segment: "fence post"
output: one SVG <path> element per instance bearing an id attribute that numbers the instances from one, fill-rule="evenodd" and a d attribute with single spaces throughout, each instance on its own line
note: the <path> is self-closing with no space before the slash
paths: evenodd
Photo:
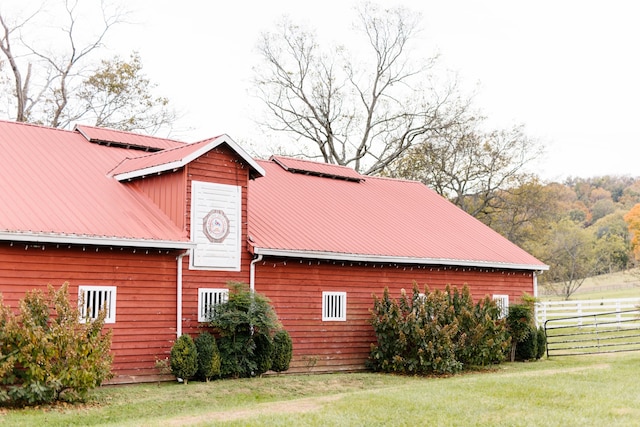
<path id="1" fill-rule="evenodd" d="M 582 326 L 583 322 L 582 317 L 582 302 L 578 302 L 577 306 L 578 318 L 578 326 Z"/>

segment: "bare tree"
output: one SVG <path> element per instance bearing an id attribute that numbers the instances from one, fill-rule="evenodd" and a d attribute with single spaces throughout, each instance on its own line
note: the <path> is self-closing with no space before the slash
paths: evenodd
<path id="1" fill-rule="evenodd" d="M 125 22 L 126 13 L 102 0 L 89 25 L 86 21 L 90 18 L 85 14 L 81 14 L 81 6 L 87 5 L 77 0 L 61 0 L 55 4 L 60 7 L 55 19 L 42 7 L 20 20 L 12 20 L 0 10 L 0 22 L 2 33 L 0 37 L 0 48 L 11 70 L 4 82 L 9 82 L 11 89 L 7 91 L 6 114 L 17 121 L 37 123 L 60 128 L 68 128 L 75 122 L 82 120 L 101 126 L 110 126 L 124 130 L 143 130 L 156 133 L 162 126 L 170 126 L 176 118 L 175 114 L 167 108 L 167 98 L 154 97 L 149 93 L 154 86 L 141 73 L 141 61 L 137 54 L 132 55 L 130 63 L 117 57 L 111 60 L 96 61 L 92 59 L 103 47 L 105 39 L 115 26 Z M 36 39 L 35 35 L 53 27 L 54 49 L 48 49 L 46 41 Z M 54 21 L 43 24 L 44 18 Z M 60 24 L 55 23 L 61 15 Z"/>
<path id="2" fill-rule="evenodd" d="M 525 135 L 522 126 L 516 126 L 510 129 L 486 132 L 481 127 L 483 120 L 477 117 L 458 123 L 435 136 L 415 144 L 401 159 L 393 163 L 388 175 L 421 181 L 469 213 L 490 225 L 492 213 L 506 205 L 508 192 L 531 180 L 531 175 L 525 171 L 527 165 L 539 158 L 543 151 L 543 147 L 535 141 Z"/>
<path id="3" fill-rule="evenodd" d="M 335 47 L 323 52 L 314 33 L 283 20 L 277 33 L 264 33 L 258 48 L 265 63 L 256 69 L 255 85 L 259 97 L 266 106 L 268 117 L 262 124 L 267 130 L 287 133 L 300 143 L 309 142 L 318 148 L 314 155 L 303 150 L 294 154 L 312 158 L 318 158 L 330 163 L 351 166 L 363 174 L 376 174 L 382 172 L 390 163 L 399 158 L 416 142 L 439 133 L 460 119 L 468 104 L 457 97 L 456 84 L 448 84 L 441 87 L 427 87 L 429 83 L 436 85 L 429 74 L 436 57 L 420 62 L 411 57 L 409 47 L 418 32 L 419 15 L 404 8 L 381 10 L 367 2 L 358 11 L 357 30 L 365 36 L 369 62 L 355 54 L 351 58 L 345 47 Z"/>

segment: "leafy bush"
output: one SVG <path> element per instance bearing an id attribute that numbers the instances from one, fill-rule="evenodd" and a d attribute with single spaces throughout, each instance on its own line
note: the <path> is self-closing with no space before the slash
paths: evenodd
<path id="1" fill-rule="evenodd" d="M 520 360 L 524 361 L 533 360 L 537 359 L 538 349 L 538 331 L 536 327 L 532 325 L 530 327 L 529 334 L 521 341 L 516 344 L 516 351 L 515 360 Z"/>
<path id="2" fill-rule="evenodd" d="M 171 348 L 170 357 L 170 365 L 172 374 L 178 378 L 183 379 L 185 384 L 198 372 L 198 354 L 197 349 L 193 340 L 187 333 L 179 337 Z"/>
<path id="3" fill-rule="evenodd" d="M 542 358 L 545 354 L 547 349 L 547 339 L 544 328 L 541 325 L 538 329 L 537 336 L 538 343 L 537 348 L 537 353 L 536 358 L 538 359 Z"/>
<path id="4" fill-rule="evenodd" d="M 505 349 L 508 345 L 508 338 L 503 321 L 499 319 L 499 311 L 493 301 L 485 299 L 474 305 L 469 291 L 466 285 L 461 293 L 455 288 L 447 287 L 445 293 L 438 290 L 431 292 L 426 287 L 424 294 L 420 294 L 417 285 L 414 285 L 413 294 L 410 299 L 403 289 L 398 300 L 391 299 L 387 288 L 381 299 L 375 296 L 371 322 L 377 337 L 377 344 L 373 345 L 368 362 L 368 367 L 376 371 L 418 374 L 448 374 L 460 371 L 465 366 L 482 365 L 503 361 Z"/>
<path id="5" fill-rule="evenodd" d="M 64 283 L 58 291 L 49 285 L 47 295 L 38 290 L 27 293 L 19 303 L 19 314 L 15 315 L 10 307 L 5 306 L 0 295 L 0 401 L 15 405 L 46 403 L 58 400 L 76 401 L 84 399 L 89 390 L 98 386 L 111 377 L 112 357 L 110 353 L 112 331 L 103 332 L 105 314 L 103 310 L 95 321 L 82 321 L 77 306 L 69 302 L 68 283 Z"/>
<path id="6" fill-rule="evenodd" d="M 220 375 L 221 359 L 219 351 L 214 336 L 207 332 L 203 332 L 198 335 L 194 341 L 196 347 L 198 358 L 198 365 L 197 376 L 201 379 L 208 381 L 212 378 Z"/>
<path id="7" fill-rule="evenodd" d="M 229 283 L 230 290 L 227 302 L 219 305 L 212 313 L 211 324 L 220 334 L 218 345 L 222 359 L 221 372 L 223 376 L 232 377 L 248 377 L 264 372 L 265 367 L 270 365 L 270 348 L 265 337 L 270 341 L 273 333 L 281 327 L 276 315 L 268 299 L 259 293 L 251 292 L 245 284 L 234 282 Z"/>
<path id="8" fill-rule="evenodd" d="M 266 334 L 261 333 L 259 334 L 254 334 L 253 339 L 256 345 L 255 352 L 256 368 L 253 375 L 260 375 L 271 369 L 272 365 L 272 360 L 274 348 L 273 340 L 271 336 Z"/>
<path id="9" fill-rule="evenodd" d="M 272 365 L 271 369 L 276 372 L 282 372 L 288 370 L 292 358 L 293 346 L 289 333 L 286 330 L 282 329 L 275 333 L 273 338 L 274 346 Z"/>
<path id="10" fill-rule="evenodd" d="M 509 307 L 507 318 L 507 327 L 510 334 L 512 342 L 511 357 L 511 361 L 516 360 L 516 351 L 518 343 L 522 343 L 530 337 L 533 331 L 535 334 L 534 319 L 534 306 L 530 301 L 526 301 L 521 304 L 514 304 Z M 533 350 L 533 354 L 537 354 L 537 349 Z"/>

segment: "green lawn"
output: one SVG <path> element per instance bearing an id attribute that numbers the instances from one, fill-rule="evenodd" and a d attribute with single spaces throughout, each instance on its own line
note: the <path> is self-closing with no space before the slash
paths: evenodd
<path id="1" fill-rule="evenodd" d="M 571 296 L 570 300 L 605 299 L 640 297 L 640 268 L 637 268 L 624 271 L 587 278 L 576 292 Z M 543 287 L 540 285 L 540 294 L 539 299 L 542 301 L 557 301 L 565 299 L 552 294 L 546 294 Z"/>
<path id="2" fill-rule="evenodd" d="M 14 410 L 0 410 L 0 425 L 31 426 L 115 425 L 121 426 L 212 425 L 317 426 L 352 425 L 380 426 L 384 425 L 405 426 L 427 425 L 446 426 L 640 426 L 640 352 L 609 355 L 552 358 L 533 363 L 509 363 L 498 366 L 495 370 L 464 374 L 446 378 L 424 378 L 374 374 L 346 374 L 270 377 L 251 379 L 215 381 L 210 383 L 191 382 L 187 385 L 171 383 L 102 387 L 95 392 L 91 401 L 83 405 Z"/>

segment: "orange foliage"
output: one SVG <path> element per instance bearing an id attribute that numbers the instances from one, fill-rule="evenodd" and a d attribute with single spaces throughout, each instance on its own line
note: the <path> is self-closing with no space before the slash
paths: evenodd
<path id="1" fill-rule="evenodd" d="M 627 224 L 630 233 L 632 237 L 631 242 L 634 254 L 636 260 L 640 260 L 640 203 L 637 203 L 626 215 L 625 213 L 624 219 Z"/>

